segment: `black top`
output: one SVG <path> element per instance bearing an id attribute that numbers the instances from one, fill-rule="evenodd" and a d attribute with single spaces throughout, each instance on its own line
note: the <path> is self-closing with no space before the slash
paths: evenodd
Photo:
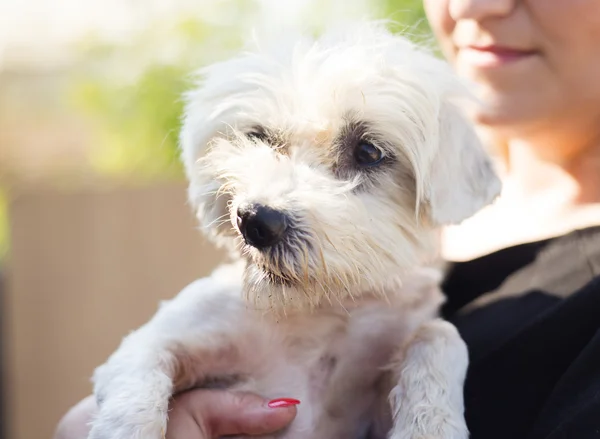
<path id="1" fill-rule="evenodd" d="M 452 264 L 443 285 L 449 300 L 444 308 L 444 315 L 457 326 L 470 350 L 470 364 L 465 387 L 466 416 L 472 439 L 577 439 L 600 438 L 600 226 L 574 232 L 557 238 L 511 247 L 471 261 Z"/>

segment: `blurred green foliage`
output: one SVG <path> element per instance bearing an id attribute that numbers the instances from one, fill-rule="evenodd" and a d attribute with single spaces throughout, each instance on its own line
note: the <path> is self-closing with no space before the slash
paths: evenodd
<path id="1" fill-rule="evenodd" d="M 409 35 L 415 40 L 421 43 L 428 44 L 432 42 L 431 34 L 431 30 L 427 21 L 422 0 L 378 0 L 381 4 L 381 10 L 384 17 L 397 23 L 400 27 L 399 31 L 404 32 Z"/>
<path id="2" fill-rule="evenodd" d="M 188 85 L 189 74 L 199 66 L 224 57 L 242 44 L 242 23 L 253 23 L 258 5 L 252 0 L 228 0 L 227 5 L 227 23 L 218 25 L 201 19 L 188 20 L 165 29 L 155 26 L 139 35 L 137 39 L 126 46 L 113 47 L 92 42 L 86 45 L 85 50 L 90 67 L 77 78 L 73 92 L 73 102 L 91 116 L 97 130 L 96 143 L 90 156 L 91 163 L 98 172 L 115 177 L 148 180 L 182 177 L 177 150 L 177 137 L 182 106 L 181 95 Z M 395 23 L 394 29 L 409 35 L 418 41 L 428 43 L 431 39 L 421 0 L 372 0 L 372 13 L 378 18 L 386 18 Z M 329 0 L 315 1 L 312 13 L 327 11 Z M 120 72 L 122 65 L 139 66 L 132 72 Z M 160 55 L 162 45 L 167 55 Z M 326 22 L 327 18 L 323 16 L 321 22 Z"/>
<path id="3" fill-rule="evenodd" d="M 93 39 L 81 43 L 84 69 L 75 73 L 70 99 L 75 106 L 89 116 L 95 130 L 90 156 L 90 162 L 96 172 L 121 179 L 148 180 L 180 178 L 182 173 L 177 151 L 177 139 L 182 108 L 181 94 L 189 87 L 190 74 L 198 67 L 240 46 L 241 33 L 233 30 L 231 25 L 217 25 L 205 22 L 200 19 L 187 19 L 177 23 L 159 23 L 146 29 L 126 45 L 111 46 L 99 43 Z M 230 0 L 237 5 L 239 14 L 247 13 L 251 0 Z"/>
<path id="4" fill-rule="evenodd" d="M 92 150 L 90 160 L 99 173 L 114 175 L 135 175 L 139 178 L 163 178 L 178 177 L 181 171 L 176 150 L 177 134 L 182 104 L 179 98 L 185 87 L 184 80 L 186 72 L 182 67 L 173 65 L 155 65 L 149 66 L 135 84 L 118 86 L 114 84 L 97 81 L 84 81 L 77 85 L 76 100 L 88 111 L 96 116 L 99 127 L 97 131 L 97 144 Z"/>

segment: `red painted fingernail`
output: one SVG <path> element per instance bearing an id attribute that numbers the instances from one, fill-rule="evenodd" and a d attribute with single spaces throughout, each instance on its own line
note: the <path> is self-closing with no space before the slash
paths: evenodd
<path id="1" fill-rule="evenodd" d="M 292 406 L 300 404 L 300 401 L 296 399 L 290 398 L 277 398 L 279 399 L 274 399 L 268 402 L 268 407 L 273 408 L 280 408 Z"/>

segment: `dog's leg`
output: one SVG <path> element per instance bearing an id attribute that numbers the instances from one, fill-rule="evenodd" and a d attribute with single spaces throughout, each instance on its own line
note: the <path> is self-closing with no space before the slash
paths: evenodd
<path id="1" fill-rule="evenodd" d="M 167 421 L 169 400 L 174 393 L 214 379 L 226 379 L 243 372 L 240 368 L 252 367 L 248 361 L 240 360 L 247 355 L 247 345 L 259 350 L 253 337 L 250 319 L 245 318 L 246 312 L 240 296 L 241 285 L 223 281 L 213 276 L 195 282 L 184 290 L 173 300 L 163 305 L 151 321 L 125 338 L 117 351 L 94 373 L 95 391 L 100 410 L 92 425 L 89 439 L 160 439 L 164 437 Z"/>
<path id="2" fill-rule="evenodd" d="M 468 364 L 468 352 L 465 344 L 454 326 L 440 319 L 436 319 L 423 324 L 405 347 L 400 360 L 393 370 L 398 378 L 390 396 L 393 416 L 393 426 L 389 435 L 389 439 L 467 439 L 469 434 L 464 417 L 463 386 Z"/>

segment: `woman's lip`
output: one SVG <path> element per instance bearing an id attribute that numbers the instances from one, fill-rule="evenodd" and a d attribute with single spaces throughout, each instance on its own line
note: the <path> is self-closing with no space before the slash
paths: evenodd
<path id="1" fill-rule="evenodd" d="M 537 54 L 536 50 L 526 50 L 516 49 L 498 46 L 466 46 L 458 49 L 461 60 L 478 67 L 496 67 L 508 64 L 529 58 Z"/>

